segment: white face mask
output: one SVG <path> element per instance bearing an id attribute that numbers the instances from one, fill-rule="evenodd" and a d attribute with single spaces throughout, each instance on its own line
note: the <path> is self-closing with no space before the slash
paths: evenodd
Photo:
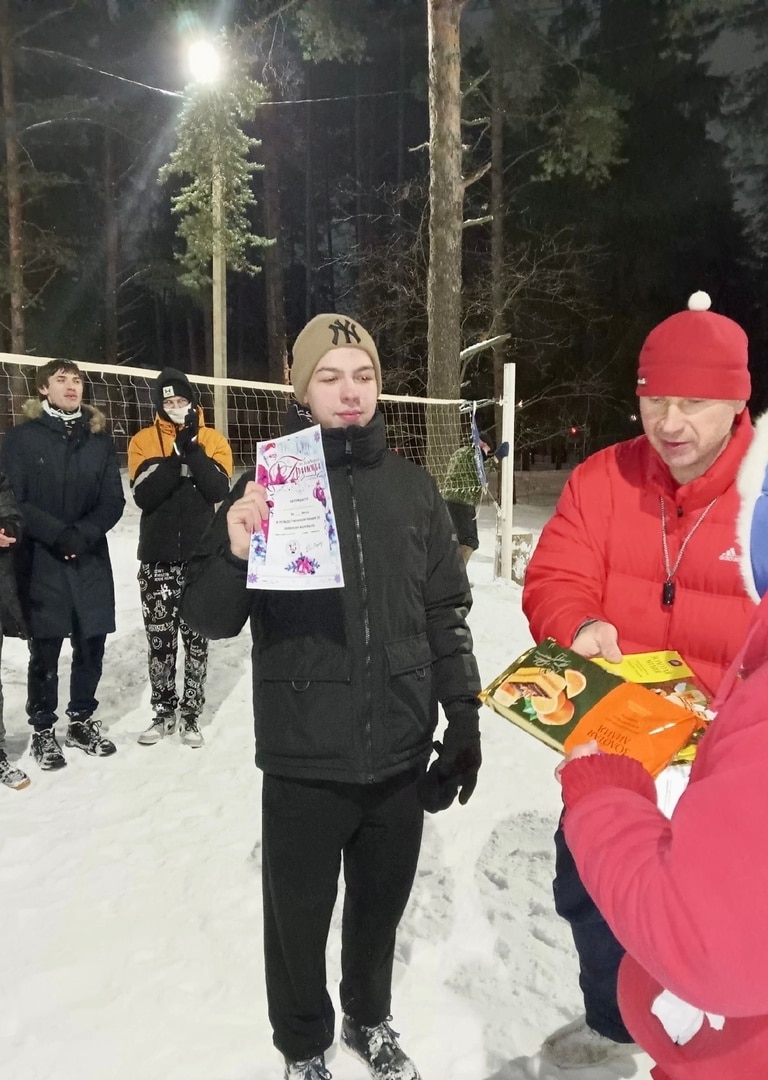
<path id="1" fill-rule="evenodd" d="M 192 407 L 191 405 L 181 408 L 175 408 L 165 407 L 164 411 L 166 414 L 175 425 L 180 426 L 184 424 L 186 418 Z"/>

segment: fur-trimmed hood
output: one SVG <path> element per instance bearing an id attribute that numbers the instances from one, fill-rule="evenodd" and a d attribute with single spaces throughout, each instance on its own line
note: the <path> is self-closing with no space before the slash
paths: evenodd
<path id="1" fill-rule="evenodd" d="M 106 417 L 100 410 L 93 406 L 82 403 L 81 408 L 83 419 L 87 421 L 89 429 L 92 434 L 99 434 L 106 431 Z M 40 418 L 44 413 L 42 400 L 38 398 L 27 399 L 22 408 L 22 421 Z"/>
<path id="2" fill-rule="evenodd" d="M 737 521 L 737 535 L 742 576 L 748 593 L 757 603 L 768 590 L 768 413 L 764 413 L 755 423 L 753 440 L 739 470 L 737 486 L 741 501 L 741 505 Z"/>

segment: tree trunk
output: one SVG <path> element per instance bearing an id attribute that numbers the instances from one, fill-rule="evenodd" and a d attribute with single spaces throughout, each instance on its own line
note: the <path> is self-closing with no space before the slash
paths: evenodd
<path id="1" fill-rule="evenodd" d="M 404 248 L 407 241 L 403 211 L 406 139 L 405 132 L 405 103 L 407 88 L 407 80 L 405 60 L 405 38 L 404 15 L 401 10 L 398 27 L 398 87 L 399 93 L 397 99 L 397 169 L 395 199 L 395 249 L 398 255 L 393 269 L 395 277 L 394 288 L 395 296 L 402 296 L 406 292 Z M 399 359 L 403 354 L 405 339 L 405 303 L 396 302 L 394 314 L 395 321 L 393 338 L 394 347 Z"/>
<path id="2" fill-rule="evenodd" d="M 177 302 L 175 294 L 172 292 L 170 300 L 170 325 L 171 347 L 171 365 L 177 369 L 181 366 L 180 355 L 179 324 L 179 315 Z M 189 362 L 185 359 L 184 363 Z"/>
<path id="3" fill-rule="evenodd" d="M 234 373 L 228 372 L 229 377 L 238 379 L 253 378 L 253 374 L 247 371 L 245 344 L 246 337 L 245 318 L 246 292 L 246 282 L 242 274 L 235 279 L 234 296 L 234 311 L 236 351 L 236 361 Z"/>
<path id="4" fill-rule="evenodd" d="M 334 245 L 333 236 L 334 214 L 331 196 L 329 150 L 326 145 L 324 164 L 324 198 L 326 245 L 326 260 L 328 268 L 328 282 L 329 306 L 333 312 L 337 310 L 336 295 L 336 279 L 334 263 Z"/>
<path id="5" fill-rule="evenodd" d="M 289 384 L 284 301 L 280 200 L 280 163 L 276 140 L 276 110 L 268 105 L 259 110 L 262 123 L 263 191 L 263 204 L 264 224 L 266 237 L 275 242 L 263 249 L 263 261 L 265 280 L 268 362 L 268 381 L 283 384 Z"/>
<path id="6" fill-rule="evenodd" d="M 358 264 L 357 286 L 359 294 L 364 284 L 360 280 L 363 250 L 366 242 L 366 237 L 363 201 L 363 153 L 362 130 L 362 90 L 360 64 L 355 69 L 354 140 L 355 184 L 355 229 Z"/>
<path id="7" fill-rule="evenodd" d="M 185 370 L 190 374 L 198 374 L 205 369 L 205 364 L 201 362 L 198 342 L 199 340 L 198 327 L 194 324 L 198 321 L 195 313 L 191 312 L 187 314 L 186 321 L 188 353 L 188 365 Z"/>
<path id="8" fill-rule="evenodd" d="M 398 24 L 398 83 L 397 110 L 397 168 L 396 185 L 398 193 L 401 191 L 404 180 L 405 170 L 405 154 L 406 150 L 405 137 L 405 104 L 407 89 L 407 79 L 406 70 L 404 13 L 401 9 Z"/>
<path id="9" fill-rule="evenodd" d="M 14 70 L 12 50 L 12 31 L 10 5 L 9 0 L 0 0 L 0 66 L 2 70 L 2 97 L 5 132 L 6 170 L 9 240 L 9 273 L 11 348 L 12 353 L 24 354 L 26 350 L 24 303 L 24 260 L 22 198 L 19 145 L 16 132 L 16 107 L 14 85 Z"/>
<path id="10" fill-rule="evenodd" d="M 428 397 L 457 398 L 460 394 L 461 302 L 462 265 L 462 225 L 464 190 L 462 171 L 460 60 L 460 18 L 466 0 L 428 0 L 429 48 L 430 177 L 429 263 L 427 285 L 428 344 Z M 428 419 L 427 467 L 434 475 L 437 471 L 438 433 Z M 457 413 L 454 431 L 448 433 L 452 444 L 459 445 L 459 426 Z"/>
<path id="11" fill-rule="evenodd" d="M 491 189 L 490 212 L 492 216 L 491 231 L 491 320 L 489 336 L 493 337 L 502 333 L 504 321 L 503 316 L 504 293 L 503 280 L 504 256 L 504 116 L 501 87 L 503 64 L 500 44 L 501 36 L 498 32 L 492 34 L 490 53 L 491 68 Z M 506 342 L 493 347 L 493 393 L 497 401 L 503 396 L 504 366 Z M 499 0 L 494 0 L 494 22 L 499 20 Z M 501 411 L 499 406 L 495 411 L 497 428 L 500 432 Z"/>
<path id="12" fill-rule="evenodd" d="M 105 126 L 103 151 L 104 205 L 105 253 L 104 308 L 104 359 L 107 364 L 114 365 L 119 364 L 118 345 L 118 317 L 117 304 L 118 286 L 119 234 L 116 207 L 116 169 L 113 149 L 113 135 L 109 128 Z"/>
<path id="13" fill-rule="evenodd" d="M 164 317 L 164 289 L 162 297 L 159 291 L 154 293 L 155 339 L 155 348 L 157 359 L 157 367 L 161 369 L 166 366 L 163 325 Z"/>
<path id="14" fill-rule="evenodd" d="M 315 244 L 314 229 L 312 161 L 312 125 L 313 121 L 312 104 L 310 97 L 310 83 L 309 70 L 307 66 L 305 84 L 307 102 L 306 106 L 305 159 L 305 317 L 308 323 L 314 313 L 314 282 L 313 261 Z"/>

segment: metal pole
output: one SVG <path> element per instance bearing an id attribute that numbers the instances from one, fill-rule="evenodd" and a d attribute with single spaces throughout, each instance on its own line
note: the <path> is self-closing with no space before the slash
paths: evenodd
<path id="1" fill-rule="evenodd" d="M 223 241 L 224 211 L 223 186 L 220 168 L 215 163 L 213 172 L 212 195 L 213 235 L 212 268 L 212 326 L 213 376 L 220 379 L 227 379 L 227 312 L 226 289 L 226 253 Z M 226 439 L 228 436 L 227 386 L 214 383 L 214 426 Z"/>
<path id="2" fill-rule="evenodd" d="M 501 505 L 501 539 L 500 578 L 512 580 L 512 540 L 514 489 L 515 435 L 515 395 L 516 367 L 514 363 L 504 363 L 502 407 L 502 440 L 509 443 L 510 451 L 507 457 L 502 460 L 501 467 L 500 501 Z"/>

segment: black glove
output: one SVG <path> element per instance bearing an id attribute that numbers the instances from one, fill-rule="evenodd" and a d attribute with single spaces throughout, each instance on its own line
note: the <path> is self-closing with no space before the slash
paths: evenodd
<path id="1" fill-rule="evenodd" d="M 463 726 L 464 730 L 452 732 L 450 723 L 446 731 L 443 744 L 435 741 L 434 748 L 438 755 L 420 782 L 419 795 L 422 805 L 427 812 L 434 813 L 448 808 L 453 802 L 458 792 L 460 805 L 466 805 L 476 786 L 478 773 L 482 760 L 479 731 L 476 718 L 473 724 Z"/>
<path id="2" fill-rule="evenodd" d="M 78 529 L 74 525 L 64 529 L 57 538 L 54 544 L 54 550 L 58 557 L 66 561 L 76 558 L 84 554 L 87 550 L 87 545 Z"/>
<path id="3" fill-rule="evenodd" d="M 500 444 L 496 450 L 494 455 L 499 462 L 504 458 L 508 456 L 510 448 L 509 447 L 509 442 L 505 441 Z"/>
<path id="4" fill-rule="evenodd" d="M 197 437 L 199 426 L 198 414 L 196 409 L 191 407 L 185 418 L 184 426 L 177 433 L 174 444 L 175 451 L 182 457 L 197 444 Z"/>

